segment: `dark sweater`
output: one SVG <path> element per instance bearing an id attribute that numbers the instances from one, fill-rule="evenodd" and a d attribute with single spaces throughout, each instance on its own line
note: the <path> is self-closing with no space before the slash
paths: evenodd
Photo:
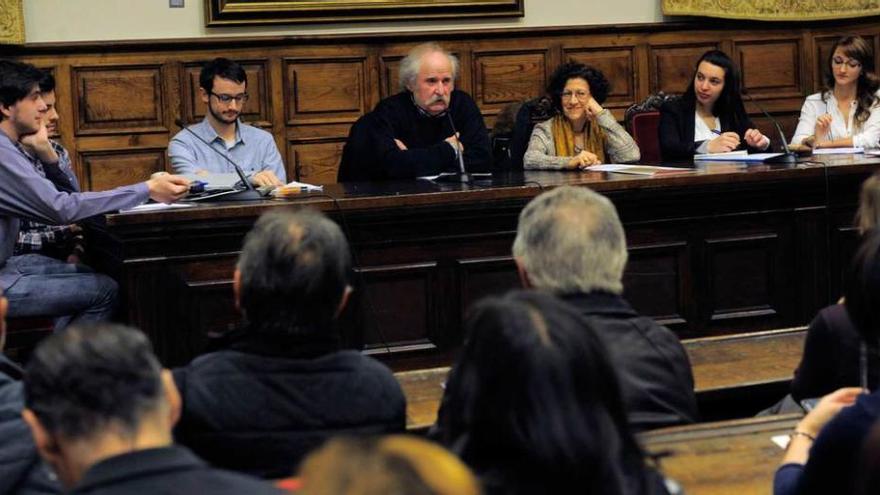
<path id="1" fill-rule="evenodd" d="M 808 328 L 802 357 L 792 382 L 791 393 L 794 400 L 821 397 L 842 387 L 860 386 L 860 352 L 861 338 L 851 321 L 844 305 L 837 304 L 821 309 Z M 880 381 L 880 358 L 874 345 L 868 347 L 868 389 L 875 390 Z"/>
<path id="2" fill-rule="evenodd" d="M 453 90 L 448 112 L 441 116 L 430 116 L 420 111 L 414 102 L 410 91 L 404 91 L 381 101 L 372 112 L 365 115 L 353 125 L 343 152 L 339 174 L 340 181 L 360 181 L 418 177 L 459 171 L 459 166 L 454 149 L 444 140 L 458 132 L 464 148 L 464 163 L 468 172 L 489 171 L 491 166 L 491 152 L 488 135 L 480 110 L 469 95 L 459 90 Z M 401 151 L 395 143 L 395 138 L 404 143 L 408 149 Z M 454 131 L 449 118 L 454 122 Z"/>
<path id="3" fill-rule="evenodd" d="M 702 145 L 703 141 L 694 142 L 695 134 L 695 100 L 683 97 L 667 101 L 662 105 L 660 110 L 661 116 L 658 128 L 659 139 L 662 157 L 663 161 L 673 161 L 692 160 L 697 148 Z M 718 115 L 722 132 L 734 132 L 739 135 L 741 141 L 740 149 L 745 149 L 746 145 L 744 135 L 747 130 L 755 127 L 741 105 L 731 114 Z M 757 152 L 761 150 L 747 148 L 751 152 Z"/>
<path id="4" fill-rule="evenodd" d="M 377 361 L 352 350 L 336 350 L 332 343 L 305 343 L 249 336 L 228 349 L 201 356 L 185 367 L 174 370 L 174 377 L 183 399 L 183 414 L 175 430 L 176 440 L 213 465 L 268 478 L 289 477 L 306 454 L 332 436 L 402 432 L 405 428 L 405 399 L 398 383 L 389 369 Z"/>

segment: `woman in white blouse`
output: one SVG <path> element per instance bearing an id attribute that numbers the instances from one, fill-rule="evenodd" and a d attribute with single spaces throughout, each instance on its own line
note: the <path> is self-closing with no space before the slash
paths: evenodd
<path id="1" fill-rule="evenodd" d="M 874 57 L 870 45 L 860 36 L 847 36 L 841 38 L 834 44 L 825 75 L 825 90 L 809 96 L 804 103 L 792 144 L 802 144 L 816 148 L 851 147 L 878 148 L 880 137 L 880 92 L 880 80 L 874 72 Z"/>

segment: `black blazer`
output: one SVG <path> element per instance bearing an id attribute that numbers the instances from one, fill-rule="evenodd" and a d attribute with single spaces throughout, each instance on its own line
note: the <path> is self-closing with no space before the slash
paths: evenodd
<path id="1" fill-rule="evenodd" d="M 671 161 L 692 160 L 696 150 L 703 142 L 694 142 L 694 124 L 695 100 L 684 97 L 666 101 L 661 107 L 660 112 L 661 116 L 658 132 L 662 158 L 665 161 Z M 741 138 L 740 148 L 745 148 L 744 133 L 754 126 L 741 104 L 734 114 L 720 115 L 721 132 L 736 132 Z M 762 150 L 749 148 L 749 152 L 757 152 Z"/>

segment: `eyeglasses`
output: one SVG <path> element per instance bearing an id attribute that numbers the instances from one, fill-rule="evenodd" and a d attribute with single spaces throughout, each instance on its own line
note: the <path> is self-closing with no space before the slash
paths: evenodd
<path id="1" fill-rule="evenodd" d="M 241 104 L 247 101 L 249 97 L 248 93 L 243 93 L 236 95 L 219 94 L 211 92 L 209 92 L 209 95 L 215 96 L 220 102 L 226 105 L 230 104 L 234 100 L 237 104 Z"/>
<path id="2" fill-rule="evenodd" d="M 846 64 L 849 68 L 856 69 L 862 66 L 862 64 L 856 60 L 851 59 L 845 60 L 840 57 L 834 57 L 831 64 L 838 67 Z"/>
<path id="3" fill-rule="evenodd" d="M 590 93 L 582 90 L 571 92 L 573 91 L 564 91 L 559 94 L 563 100 L 569 100 L 573 97 L 580 101 L 588 99 L 590 97 Z"/>

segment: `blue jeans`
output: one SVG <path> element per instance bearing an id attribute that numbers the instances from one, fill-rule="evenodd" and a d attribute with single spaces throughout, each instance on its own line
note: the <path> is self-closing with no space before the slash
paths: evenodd
<path id="1" fill-rule="evenodd" d="M 26 254 L 12 257 L 7 261 L 7 267 L 15 267 L 23 276 L 7 289 L 4 294 L 9 301 L 9 317 L 56 317 L 55 331 L 61 330 L 69 324 L 84 322 L 108 320 L 113 313 L 117 300 L 118 284 L 108 276 L 97 273 L 85 265 L 71 264 L 52 258 L 37 254 Z"/>

